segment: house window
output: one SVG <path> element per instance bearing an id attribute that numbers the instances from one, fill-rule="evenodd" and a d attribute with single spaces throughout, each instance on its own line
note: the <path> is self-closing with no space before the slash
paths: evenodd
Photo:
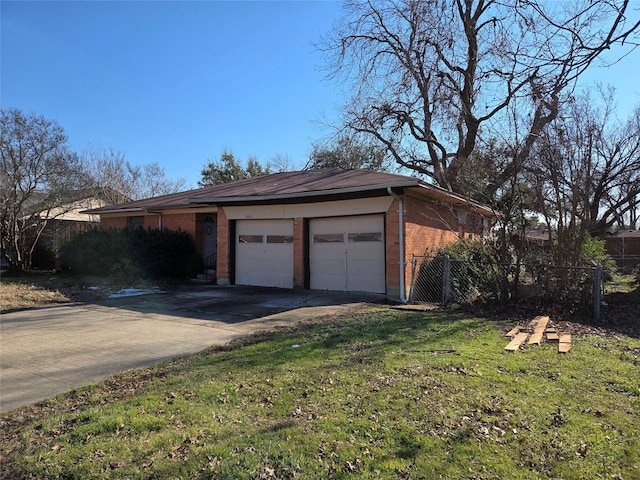
<path id="1" fill-rule="evenodd" d="M 127 225 L 129 229 L 144 228 L 144 216 L 131 216 L 127 217 Z"/>

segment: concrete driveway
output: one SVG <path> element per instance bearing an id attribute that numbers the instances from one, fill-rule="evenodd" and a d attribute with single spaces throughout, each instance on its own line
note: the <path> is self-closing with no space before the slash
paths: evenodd
<path id="1" fill-rule="evenodd" d="M 382 295 L 324 292 L 310 292 L 235 286 L 200 286 L 171 292 L 107 300 L 98 303 L 66 305 L 2 314 L 0 325 L 0 411 L 8 411 L 72 389 L 100 381 L 111 375 L 125 370 L 151 365 L 256 332 L 339 311 L 355 303 L 385 301 Z"/>

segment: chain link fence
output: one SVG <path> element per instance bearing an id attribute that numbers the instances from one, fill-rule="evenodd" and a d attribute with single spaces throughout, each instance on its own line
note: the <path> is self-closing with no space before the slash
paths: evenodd
<path id="1" fill-rule="evenodd" d="M 408 299 L 412 303 L 468 304 L 478 301 L 500 301 L 504 303 L 521 299 L 534 300 L 546 302 L 560 301 L 576 304 L 593 311 L 594 318 L 600 320 L 600 310 L 603 291 L 602 267 L 598 265 L 579 267 L 560 267 L 551 265 L 507 264 L 453 260 L 448 255 L 430 256 L 413 256 L 411 268 L 411 286 Z"/>
<path id="2" fill-rule="evenodd" d="M 632 273 L 636 270 L 640 269 L 640 255 L 636 255 L 616 256 L 615 255 L 610 257 L 616 262 L 616 264 L 622 273 Z"/>

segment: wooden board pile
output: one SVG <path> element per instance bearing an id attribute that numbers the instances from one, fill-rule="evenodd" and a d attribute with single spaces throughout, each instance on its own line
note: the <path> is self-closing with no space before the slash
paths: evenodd
<path id="1" fill-rule="evenodd" d="M 559 332 L 554 328 L 549 326 L 549 316 L 537 316 L 525 327 L 516 326 L 504 335 L 512 339 L 505 348 L 505 350 L 512 351 L 518 351 L 525 342 L 530 345 L 535 344 L 539 345 L 545 340 L 552 342 L 558 342 L 558 352 L 563 353 L 568 353 L 572 350 L 571 336 L 570 332 Z"/>

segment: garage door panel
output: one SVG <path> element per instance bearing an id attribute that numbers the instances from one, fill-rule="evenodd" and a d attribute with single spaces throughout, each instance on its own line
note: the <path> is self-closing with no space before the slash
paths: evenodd
<path id="1" fill-rule="evenodd" d="M 384 235 L 384 220 L 382 215 L 368 215 L 366 216 L 313 219 L 310 223 L 310 288 L 318 289 L 356 291 L 385 292 L 385 258 Z"/>
<path id="2" fill-rule="evenodd" d="M 236 224 L 236 283 L 243 285 L 268 286 L 274 287 L 293 288 L 293 222 L 289 220 L 238 220 Z"/>
<path id="3" fill-rule="evenodd" d="M 311 289 L 322 290 L 347 290 L 346 285 L 346 278 L 343 272 L 345 269 L 344 261 L 336 260 L 325 260 L 327 261 L 310 262 L 310 271 L 313 272 L 311 276 Z"/>
<path id="4" fill-rule="evenodd" d="M 377 269 L 373 268 L 371 260 L 353 260 L 348 262 L 349 274 L 347 278 L 347 290 L 352 291 L 366 291 L 383 293 L 384 283 L 383 283 L 385 272 L 384 265 L 379 265 Z"/>

